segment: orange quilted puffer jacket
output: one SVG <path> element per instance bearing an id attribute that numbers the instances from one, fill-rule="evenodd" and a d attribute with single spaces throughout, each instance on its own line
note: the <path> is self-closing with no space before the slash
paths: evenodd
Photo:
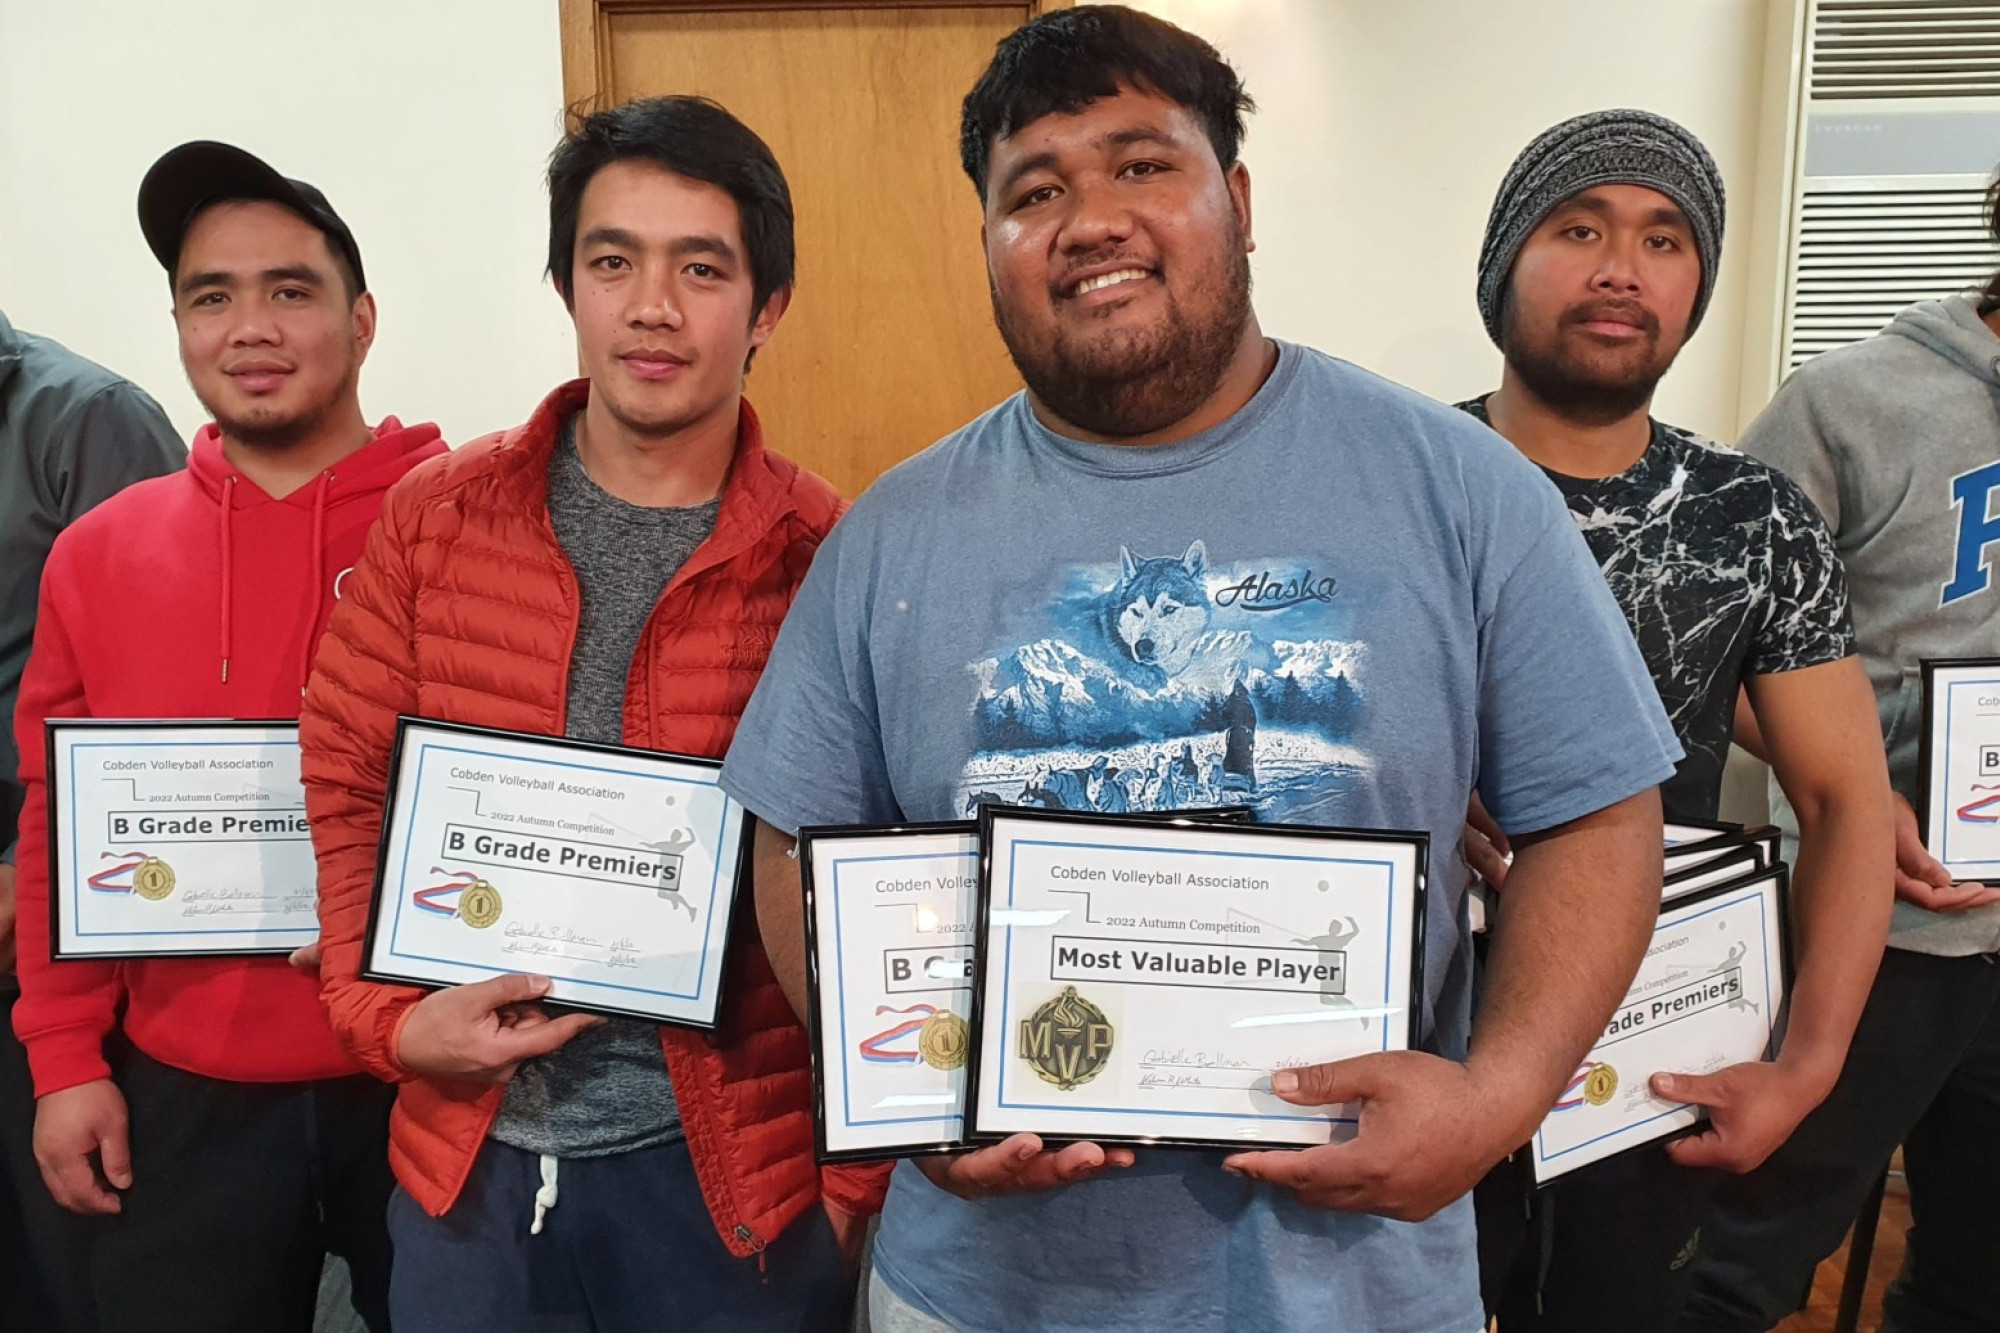
<path id="1" fill-rule="evenodd" d="M 337 1036 L 367 1069 L 401 1085 L 391 1124 L 391 1161 L 399 1181 L 431 1215 L 442 1215 L 458 1197 L 500 1104 L 501 1090 L 422 1079 L 396 1063 L 399 1025 L 423 991 L 358 980 L 397 714 L 558 736 L 564 731 L 568 665 L 580 617 L 579 586 L 553 532 L 547 508 L 547 471 L 561 424 L 588 401 L 587 380 L 558 388 L 521 428 L 465 446 L 416 470 L 391 493 L 327 628 L 300 716 L 304 779 L 319 869 L 323 996 Z M 632 746 L 719 758 L 725 753 L 799 582 L 844 505 L 827 483 L 763 447 L 757 418 L 746 402 L 741 411 L 738 444 L 714 531 L 670 581 L 646 629 L 628 682 L 623 739 Z M 714 1035 L 662 1027 L 661 1042 L 704 1198 L 723 1241 L 739 1256 L 755 1253 L 821 1198 L 856 1214 L 879 1210 L 887 1168 L 815 1168 L 807 1037 L 779 989 L 748 911 L 735 923 L 722 1029 Z"/>

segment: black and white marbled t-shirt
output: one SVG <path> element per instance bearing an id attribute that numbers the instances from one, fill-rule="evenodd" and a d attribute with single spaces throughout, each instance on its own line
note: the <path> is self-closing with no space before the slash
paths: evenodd
<path id="1" fill-rule="evenodd" d="M 1631 628 L 1686 755 L 1661 791 L 1667 818 L 1714 819 L 1731 735 L 1738 686 L 1746 676 L 1784 672 L 1838 660 L 1856 651 L 1844 573 L 1822 517 L 1792 481 L 1764 463 L 1656 421 L 1647 450 L 1631 468 L 1611 478 L 1579 479 L 1543 469 L 1563 495 Z M 1484 398 L 1458 405 L 1486 422 Z"/>

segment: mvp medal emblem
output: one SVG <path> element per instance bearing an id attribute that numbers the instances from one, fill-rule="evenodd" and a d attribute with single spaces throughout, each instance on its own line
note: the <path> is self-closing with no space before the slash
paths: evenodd
<path id="1" fill-rule="evenodd" d="M 1113 1027 L 1103 1012 L 1079 995 L 1074 987 L 1067 987 L 1058 996 L 1042 1005 L 1021 1026 L 1019 1054 L 1043 1080 L 1066 1092 L 1091 1081 L 1106 1067 L 1113 1042 Z"/>

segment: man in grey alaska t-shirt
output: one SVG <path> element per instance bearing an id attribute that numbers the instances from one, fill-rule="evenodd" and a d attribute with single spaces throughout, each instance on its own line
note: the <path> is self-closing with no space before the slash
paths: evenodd
<path id="1" fill-rule="evenodd" d="M 1481 1324 L 1467 1188 L 1537 1124 L 1629 982 L 1658 907 L 1659 784 L 1680 752 L 1629 633 L 1559 499 L 1535 470 L 1477 422 L 1317 352 L 1264 337 L 1249 302 L 1249 177 L 1236 156 L 1249 99 L 1214 49 L 1178 28 L 1130 10 L 1093 6 L 1045 14 L 1004 39 L 966 102 L 960 144 L 981 200 L 996 322 L 1029 388 L 900 466 L 862 497 L 817 553 L 726 761 L 722 784 L 758 816 L 757 895 L 762 938 L 797 1007 L 803 1007 L 802 912 L 790 835 L 801 825 L 961 818 L 980 801 L 1037 799 L 1102 810 L 1246 802 L 1264 820 L 1430 831 L 1423 1052 L 1389 1053 L 1300 1071 L 1294 1101 L 1364 1103 L 1358 1138 L 1296 1153 L 1043 1146 L 1036 1137 L 898 1164 L 878 1235 L 869 1310 L 878 1329 L 1266 1330 L 1339 1327 L 1386 1333 L 1467 1333 Z M 1469 1031 L 1463 861 L 1453 849 L 1474 786 L 1520 847 L 1480 1025 Z"/>

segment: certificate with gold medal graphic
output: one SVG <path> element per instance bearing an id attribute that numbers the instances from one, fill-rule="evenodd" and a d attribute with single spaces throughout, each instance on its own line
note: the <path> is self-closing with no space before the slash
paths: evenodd
<path id="1" fill-rule="evenodd" d="M 958 824 L 800 829 L 798 853 L 806 908 L 811 1040 L 817 1108 L 817 1150 L 823 1162 L 947 1149 L 963 1142 L 963 1095 L 967 1059 L 978 858 L 977 826 Z"/>
<path id="2" fill-rule="evenodd" d="M 1785 897 L 1789 873 L 1781 863 L 1759 868 L 1663 907 L 1646 953 L 1623 1002 L 1531 1141 L 1531 1161 L 1538 1184 L 1695 1126 L 1705 1113 L 1697 1108 L 1653 1097 L 1648 1084 L 1656 1072 L 1700 1074 L 1770 1057 L 1775 1024 L 1788 989 Z"/>
<path id="3" fill-rule="evenodd" d="M 988 1141 L 1026 1130 L 1050 1139 L 1220 1146 L 1312 1145 L 1352 1133 L 1349 1107 L 1295 1107 L 1270 1093 L 1272 1072 L 1415 1045 L 1420 1007 L 1427 840 L 1422 834 L 1144 820 L 991 806 L 981 812 L 980 926 L 976 941 L 972 1064 L 968 1092 L 969 1138 Z"/>
<path id="4" fill-rule="evenodd" d="M 511 971 L 551 977 L 550 1001 L 571 1007 L 705 1028 L 716 1026 L 728 933 L 744 859 L 746 819 L 743 809 L 718 788 L 719 761 L 406 718 L 399 719 L 363 968 L 368 979 L 438 986 L 471 983 Z"/>
<path id="5" fill-rule="evenodd" d="M 300 781 L 297 725 L 278 722 L 53 719 L 47 725 L 52 953 L 57 959 L 286 953 L 317 938 L 316 870 Z"/>
<path id="6" fill-rule="evenodd" d="M 2000 659 L 1925 660 L 1922 664 L 1923 725 L 1919 758 L 1920 809 L 1926 848 L 1958 882 L 2000 883 Z"/>

